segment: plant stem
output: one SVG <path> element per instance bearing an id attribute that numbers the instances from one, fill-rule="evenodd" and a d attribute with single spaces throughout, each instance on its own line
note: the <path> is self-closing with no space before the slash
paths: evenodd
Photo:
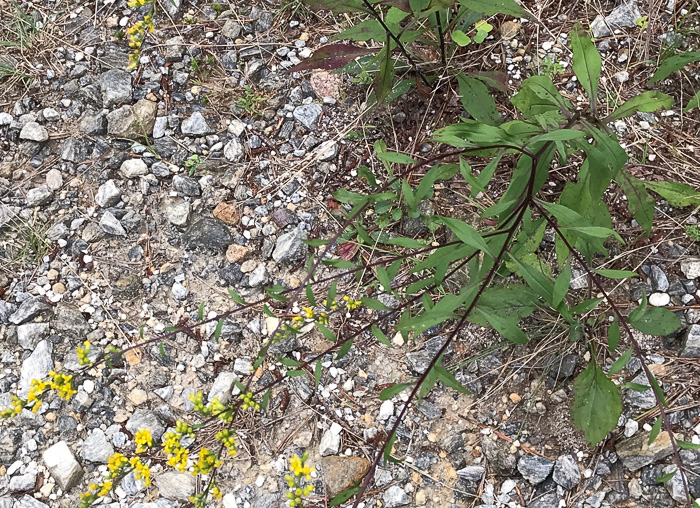
<path id="1" fill-rule="evenodd" d="M 389 37 L 391 37 L 396 43 L 412 67 L 414 71 L 420 78 L 424 84 L 429 86 L 429 83 L 425 75 L 419 70 L 415 61 L 398 37 L 391 31 L 384 21 L 381 15 L 368 0 L 363 0 L 363 3 L 372 15 L 380 24 L 384 29 Z M 387 57 L 390 58 L 390 51 Z"/>
<path id="2" fill-rule="evenodd" d="M 441 60 L 443 67 L 446 68 L 447 66 L 446 50 L 445 45 L 444 34 L 440 14 L 440 10 L 435 12 L 436 23 L 439 41 L 440 46 Z"/>

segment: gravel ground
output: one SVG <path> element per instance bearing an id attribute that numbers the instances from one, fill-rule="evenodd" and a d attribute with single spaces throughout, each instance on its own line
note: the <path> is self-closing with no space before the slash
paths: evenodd
<path id="1" fill-rule="evenodd" d="M 357 178 L 345 156 L 354 148 L 344 135 L 360 122 L 358 101 L 345 98 L 341 79 L 320 71 L 307 76 L 284 72 L 327 41 L 299 21 L 277 23 L 274 13 L 256 7 L 220 12 L 208 6 L 199 9 L 200 23 L 160 28 L 139 72 L 126 72 L 126 43 L 109 35 L 138 19 L 121 1 L 94 10 L 94 5 L 80 7 L 53 21 L 64 37 L 35 68 L 41 75 L 20 99 L 0 105 L 0 258 L 7 264 L 0 269 L 0 409 L 9 405 L 11 394 L 26 395 L 30 382 L 53 369 L 76 373 L 78 393 L 68 404 L 53 397 L 35 414 L 28 411 L 0 424 L 0 508 L 69 507 L 104 471 L 113 452 L 134 453 L 134 432 L 147 427 L 158 438 L 179 419 L 191 419 L 190 392 L 232 397 L 235 382 L 250 375 L 255 354 L 278 321 L 257 311 L 236 313 L 225 321 L 219 341 L 214 338 L 216 322 L 200 326 L 196 339 L 185 334 L 129 352 L 117 368 L 80 371 L 75 350 L 87 339 L 94 345 L 93 356 L 111 345 L 123 349 L 138 341 L 141 326 L 149 339 L 169 326 L 195 322 L 201 301 L 208 319 L 231 308 L 228 287 L 250 301 L 262 297 L 265 285 L 299 286 L 311 251 L 302 239 L 326 236 L 338 226 L 328 210 L 332 191 Z M 545 341 L 522 348 L 504 348 L 495 333 L 475 326 L 467 329 L 444 358 L 454 363 L 468 359 L 455 375 L 473 394 L 459 395 L 440 386 L 408 414 L 395 445 L 403 463 L 377 470 L 364 506 L 492 507 L 672 507 L 684 498 L 677 478 L 661 486 L 654 480 L 669 471 L 671 448 L 666 432 L 651 446 L 646 445 L 654 418 L 638 418 L 655 404 L 650 392 L 624 391 L 625 409 L 617 432 L 602 449 L 590 449 L 570 424 L 571 378 L 587 364 L 586 348 Z M 373 457 L 373 442 L 394 423 L 407 394 L 382 402 L 376 396 L 384 385 L 419 375 L 444 338 L 440 329 L 430 329 L 413 343 L 386 350 L 367 341 L 355 345 L 341 361 L 326 358 L 319 387 L 311 376 L 291 377 L 274 390 L 267 415 L 248 419 L 239 432 L 240 453 L 223 467 L 219 482 L 225 497 L 211 506 L 270 508 L 285 505 L 287 458 L 308 449 L 314 466 L 312 505 L 317 507 L 364 475 Z M 700 352 L 700 258 L 667 240 L 641 268 L 645 280 L 619 289 L 620 298 L 635 303 L 646 290 L 651 305 L 674 307 L 685 327 L 671 337 L 639 337 L 651 368 L 671 395 L 673 425 L 689 441 L 700 444 L 700 417 L 692 381 Z M 129 475 L 102 506 L 152 508 L 180 507 L 201 487 L 194 476 L 176 472 L 154 459 L 151 488 Z M 533 59 L 561 58 L 566 39 L 547 39 L 531 55 L 516 35 L 520 26 L 501 27 L 506 69 L 514 83 L 526 77 Z M 595 35 L 602 37 L 639 19 L 636 2 L 593 21 Z M 276 353 L 297 360 L 322 349 L 324 339 L 314 332 L 280 345 Z M 271 356 L 253 375 L 253 386 L 265 386 L 287 368 Z M 693 496 L 700 496 L 700 451 L 683 450 Z M 615 125 L 616 130 L 663 128 L 663 120 L 648 114 Z M 648 384 L 635 358 L 620 375 L 620 380 Z M 174 20 L 193 16 L 178 0 L 165 5 Z M 402 226 L 419 235 L 426 229 L 419 223 Z M 614 75 L 620 84 L 631 78 L 626 71 Z M 585 274 L 571 288 L 586 290 Z M 600 50 L 617 51 L 605 40 Z"/>

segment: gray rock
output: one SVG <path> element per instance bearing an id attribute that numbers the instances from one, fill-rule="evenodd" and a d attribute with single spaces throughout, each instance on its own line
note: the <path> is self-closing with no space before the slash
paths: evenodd
<path id="1" fill-rule="evenodd" d="M 31 355 L 24 360 L 22 364 L 18 391 L 17 395 L 21 398 L 26 398 L 30 388 L 33 379 L 44 379 L 54 367 L 52 356 L 53 347 L 51 342 L 42 339 L 37 345 Z"/>
<path id="2" fill-rule="evenodd" d="M 624 0 L 621 4 L 614 8 L 612 12 L 604 18 L 601 15 L 597 16 L 591 24 L 592 35 L 597 38 L 610 36 L 616 28 L 636 28 L 636 20 L 642 17 L 636 0 Z"/>
<path id="3" fill-rule="evenodd" d="M 204 117 L 200 112 L 196 112 L 188 118 L 182 121 L 181 128 L 182 135 L 188 135 L 201 136 L 211 134 L 215 132 L 214 128 L 210 126 Z"/>
<path id="4" fill-rule="evenodd" d="M 293 115 L 296 120 L 310 132 L 316 128 L 318 120 L 321 115 L 323 110 L 321 105 L 317 104 L 310 104 L 296 107 L 294 110 Z"/>
<path id="5" fill-rule="evenodd" d="M 43 116 L 47 121 L 54 122 L 60 119 L 60 114 L 53 108 L 47 107 L 42 110 L 42 114 Z"/>
<path id="6" fill-rule="evenodd" d="M 231 400 L 233 387 L 238 378 L 234 372 L 220 372 L 212 385 L 212 386 L 207 397 L 208 402 L 211 402 L 215 397 L 218 398 L 221 403 L 226 404 Z"/>
<path id="7" fill-rule="evenodd" d="M 116 236 L 126 236 L 126 231 L 119 220 L 110 212 L 106 211 L 102 216 L 99 222 L 100 227 L 107 233 Z"/>
<path id="8" fill-rule="evenodd" d="M 133 106 L 125 105 L 107 114 L 107 133 L 113 136 L 133 140 L 140 140 L 152 134 L 157 112 L 157 103 L 145 99 L 141 99 Z"/>
<path id="9" fill-rule="evenodd" d="M 386 490 L 383 495 L 384 506 L 387 508 L 393 508 L 408 505 L 410 501 L 410 498 L 403 488 L 397 485 L 393 485 Z"/>
<path id="10" fill-rule="evenodd" d="M 335 434 L 329 429 L 324 432 L 319 447 L 319 454 L 323 457 L 331 455 L 337 455 L 339 451 L 341 442 L 341 438 L 339 434 Z"/>
<path id="11" fill-rule="evenodd" d="M 64 491 L 68 491 L 79 482 L 83 475 L 83 470 L 65 441 L 60 441 L 46 450 L 42 456 L 44 463 L 56 482 Z"/>
<path id="12" fill-rule="evenodd" d="M 559 499 L 556 493 L 547 493 L 538 497 L 530 503 L 528 504 L 528 508 L 553 508 L 559 506 Z"/>
<path id="13" fill-rule="evenodd" d="M 221 30 L 221 35 L 229 39 L 234 40 L 240 36 L 242 30 L 242 26 L 238 23 L 231 19 L 228 19 L 224 25 Z"/>
<path id="14" fill-rule="evenodd" d="M 29 298 L 24 300 L 18 309 L 7 318 L 11 324 L 19 325 L 29 321 L 37 317 L 42 316 L 50 315 L 52 310 L 51 306 L 42 299 L 36 298 Z"/>
<path id="15" fill-rule="evenodd" d="M 167 117 L 161 117 L 156 117 L 154 124 L 153 133 L 152 135 L 154 139 L 158 139 L 164 137 L 166 133 L 167 121 Z"/>
<path id="16" fill-rule="evenodd" d="M 687 279 L 695 279 L 700 277 L 700 258 L 689 258 L 681 261 L 680 268 L 683 273 Z"/>
<path id="17" fill-rule="evenodd" d="M 190 474 L 172 471 L 168 471 L 155 477 L 155 483 L 158 488 L 161 495 L 165 497 L 182 501 L 189 501 L 189 498 L 195 494 L 195 484 L 196 478 Z"/>
<path id="18" fill-rule="evenodd" d="M 47 141 L 49 138 L 48 130 L 36 122 L 27 122 L 22 128 L 19 136 L 21 140 L 33 141 L 41 143 Z"/>
<path id="19" fill-rule="evenodd" d="M 13 121 L 14 120 L 12 115 L 8 113 L 4 112 L 0 112 L 0 126 L 3 126 L 10 125 Z"/>
<path id="20" fill-rule="evenodd" d="M 322 161 L 329 161 L 334 159 L 338 154 L 339 148 L 338 143 L 334 140 L 328 140 L 320 144 L 312 153 L 313 157 L 317 160 Z"/>
<path id="21" fill-rule="evenodd" d="M 180 199 L 173 204 L 167 207 L 165 211 L 165 215 L 170 223 L 177 226 L 183 226 L 187 224 L 189 218 L 191 206 L 189 202 L 181 199 Z"/>
<path id="22" fill-rule="evenodd" d="M 126 178 L 134 178 L 140 176 L 146 175 L 148 172 L 148 167 L 142 159 L 126 159 L 121 165 L 119 170 L 122 175 Z"/>
<path id="23" fill-rule="evenodd" d="M 223 153 L 226 159 L 232 162 L 239 162 L 244 158 L 245 153 L 243 145 L 238 137 L 234 137 L 225 145 Z"/>
<path id="24" fill-rule="evenodd" d="M 202 193 L 198 181 L 192 178 L 186 176 L 178 175 L 173 176 L 173 188 L 178 192 L 186 196 L 198 196 Z"/>
<path id="25" fill-rule="evenodd" d="M 643 409 L 650 409 L 656 406 L 656 400 L 652 389 L 650 388 L 645 391 L 639 391 L 628 389 L 625 393 L 625 400 L 627 404 L 636 408 Z M 644 372 L 640 371 L 632 380 L 633 383 L 650 387 L 649 382 Z"/>
<path id="26" fill-rule="evenodd" d="M 684 337 L 679 356 L 691 358 L 700 358 L 700 325 L 696 324 L 692 324 L 688 329 Z"/>
<path id="27" fill-rule="evenodd" d="M 233 235 L 227 226 L 222 222 L 217 219 L 209 218 L 204 218 L 193 224 L 187 228 L 183 235 L 183 241 L 186 247 L 190 249 L 194 249 L 198 248 L 206 250 L 219 251 L 225 250 L 234 240 Z"/>
<path id="28" fill-rule="evenodd" d="M 663 270 L 655 265 L 651 265 L 649 275 L 651 280 L 651 284 L 654 291 L 663 292 L 667 291 L 669 287 L 669 282 L 667 277 Z"/>
<path id="29" fill-rule="evenodd" d="M 650 433 L 646 432 L 639 433 L 632 437 L 618 442 L 616 446 L 616 453 L 621 460 L 625 467 L 631 471 L 636 471 L 647 465 L 652 464 L 672 454 L 673 450 L 669 434 L 663 430 L 652 444 L 648 444 Z"/>
<path id="30" fill-rule="evenodd" d="M 56 331 L 63 335 L 67 335 L 75 339 L 82 340 L 90 333 L 91 329 L 81 312 L 73 308 L 65 306 L 59 306 L 57 310 L 52 324 Z"/>
<path id="31" fill-rule="evenodd" d="M 183 36 L 176 36 L 166 40 L 165 45 L 166 47 L 165 52 L 165 56 L 166 62 L 176 62 L 182 60 L 184 54 L 186 50 L 187 44 Z"/>
<path id="32" fill-rule="evenodd" d="M 173 19 L 178 17 L 182 7 L 182 0 L 169 0 L 163 3 L 164 8 L 167 12 Z"/>
<path id="33" fill-rule="evenodd" d="M 680 473 L 677 472 L 671 479 L 664 484 L 669 494 L 676 502 L 684 504 L 687 502 L 684 484 Z M 678 469 L 676 465 L 666 465 L 662 471 L 664 475 L 672 473 Z"/>
<path id="34" fill-rule="evenodd" d="M 89 109 L 81 117 L 79 126 L 82 133 L 89 135 L 101 135 L 107 133 L 107 121 L 106 114 L 101 111 L 97 111 Z"/>
<path id="35" fill-rule="evenodd" d="M 307 246 L 303 241 L 306 237 L 306 232 L 296 227 L 291 231 L 278 237 L 272 256 L 275 261 L 279 263 L 292 263 L 300 261 L 305 258 L 307 251 Z"/>
<path id="36" fill-rule="evenodd" d="M 27 323 L 17 327 L 17 339 L 19 344 L 26 350 L 33 350 L 39 342 L 49 334 L 49 323 Z"/>
<path id="37" fill-rule="evenodd" d="M 497 475 L 506 476 L 512 474 L 516 467 L 517 457 L 509 451 L 509 447 L 502 441 L 492 441 L 486 436 L 482 441 L 482 449 L 488 461 L 489 466 Z"/>
<path id="38" fill-rule="evenodd" d="M 81 450 L 81 455 L 83 459 L 89 462 L 105 464 L 108 463 L 108 459 L 114 454 L 114 448 L 107 438 L 104 432 L 100 428 L 95 428 L 84 441 Z"/>
<path id="39" fill-rule="evenodd" d="M 67 161 L 75 163 L 80 163 L 87 159 L 89 155 L 89 151 L 90 147 L 89 143 L 81 139 L 71 136 L 64 141 L 61 146 L 61 159 Z"/>
<path id="40" fill-rule="evenodd" d="M 27 473 L 25 474 L 13 476 L 10 480 L 9 485 L 9 491 L 19 492 L 26 491 L 30 491 L 34 489 L 36 482 L 36 473 Z M 0 507 L 2 507 L 2 503 L 0 499 Z"/>
<path id="41" fill-rule="evenodd" d="M 27 192 L 26 201 L 26 206 L 31 207 L 48 203 L 51 199 L 53 195 L 52 190 L 46 184 L 42 184 L 32 189 Z"/>
<path id="42" fill-rule="evenodd" d="M 249 274 L 249 285 L 252 287 L 258 287 L 263 285 L 267 283 L 269 279 L 269 275 L 265 266 L 261 264 Z"/>
<path id="43" fill-rule="evenodd" d="M 183 284 L 179 282 L 175 282 L 172 287 L 171 291 L 173 296 L 176 300 L 183 301 L 188 297 L 189 291 Z"/>
<path id="44" fill-rule="evenodd" d="M 558 457 L 555 463 L 553 473 L 553 478 L 555 482 L 566 490 L 570 490 L 580 483 L 581 479 L 581 474 L 575 458 L 571 455 L 563 455 Z"/>
<path id="45" fill-rule="evenodd" d="M 165 431 L 165 427 L 156 414 L 150 411 L 143 409 L 137 409 L 129 419 L 126 424 L 126 428 L 133 436 L 139 429 L 148 429 L 155 440 L 159 440 Z"/>
<path id="46" fill-rule="evenodd" d="M 14 507 L 12 504 L 8 505 L 8 508 L 50 508 L 48 504 L 43 503 L 27 494 L 26 494 L 21 498 L 14 503 Z"/>
<path id="47" fill-rule="evenodd" d="M 483 477 L 485 473 L 485 467 L 478 465 L 470 465 L 458 470 L 457 469 L 457 474 L 460 478 L 469 482 L 480 482 Z"/>
<path id="48" fill-rule="evenodd" d="M 126 71 L 119 69 L 111 69 L 101 75 L 99 81 L 103 104 L 105 108 L 109 109 L 119 104 L 130 100 L 133 92 L 131 75 Z"/>
<path id="49" fill-rule="evenodd" d="M 52 191 L 56 191 L 60 189 L 63 185 L 63 178 L 61 173 L 57 168 L 53 168 L 46 173 L 46 184 Z"/>
<path id="50" fill-rule="evenodd" d="M 533 485 L 537 485 L 542 482 L 548 477 L 554 466 L 554 461 L 545 458 L 532 455 L 524 455 L 519 459 L 517 466 L 518 470 L 529 483 Z"/>
<path id="51" fill-rule="evenodd" d="M 100 207 L 105 208 L 118 204 L 121 199 L 121 192 L 113 179 L 111 179 L 99 186 L 98 191 L 95 196 L 95 201 Z"/>

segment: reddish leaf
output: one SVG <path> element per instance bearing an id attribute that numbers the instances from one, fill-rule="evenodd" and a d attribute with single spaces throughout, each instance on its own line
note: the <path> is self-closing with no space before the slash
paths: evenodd
<path id="1" fill-rule="evenodd" d="M 352 242 L 347 242 L 338 246 L 337 253 L 341 259 L 348 261 L 354 257 L 357 252 L 359 248 L 359 244 Z"/>
<path id="2" fill-rule="evenodd" d="M 508 91 L 508 76 L 506 73 L 498 71 L 479 71 L 481 72 L 470 73 L 470 75 L 478 78 L 482 80 L 486 85 L 496 89 L 504 93 Z"/>
<path id="3" fill-rule="evenodd" d="M 373 52 L 373 50 L 366 48 L 362 48 L 340 43 L 328 45 L 318 49 L 314 53 L 311 57 L 289 69 L 290 72 L 294 72 L 312 69 L 320 69 L 331 70 L 343 67 L 357 58 Z"/>

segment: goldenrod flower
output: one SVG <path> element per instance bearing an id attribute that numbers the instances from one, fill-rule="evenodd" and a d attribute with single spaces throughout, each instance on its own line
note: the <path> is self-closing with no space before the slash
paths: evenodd
<path id="1" fill-rule="evenodd" d="M 137 445 L 136 453 L 141 453 L 145 451 L 150 447 L 153 446 L 153 439 L 151 433 L 149 429 L 141 429 L 135 433 L 135 441 Z"/>

